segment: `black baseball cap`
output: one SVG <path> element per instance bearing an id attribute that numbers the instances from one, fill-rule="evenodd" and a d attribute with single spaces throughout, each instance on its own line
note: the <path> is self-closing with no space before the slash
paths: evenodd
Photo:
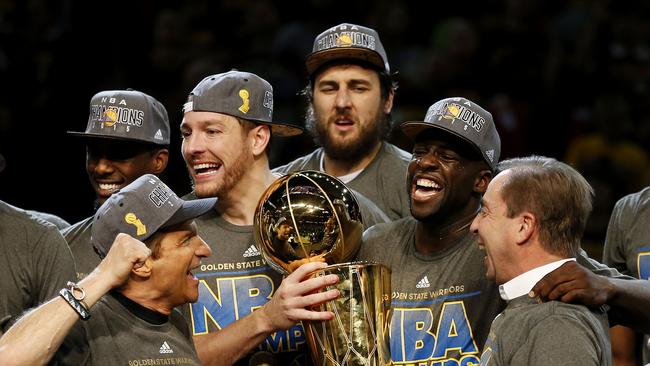
<path id="1" fill-rule="evenodd" d="M 314 41 L 312 52 L 306 57 L 306 68 L 309 75 L 311 75 L 320 67 L 327 62 L 338 59 L 353 59 L 360 60 L 375 65 L 378 69 L 390 74 L 390 67 L 388 61 L 387 55 L 376 31 L 368 27 L 347 23 L 343 23 L 326 30 L 317 36 Z"/>
<path id="2" fill-rule="evenodd" d="M 90 103 L 90 111 L 87 126 L 85 132 L 78 132 L 68 131 L 67 133 L 73 136 L 88 138 L 104 138 L 163 145 L 170 145 L 170 129 L 168 115 L 164 106 L 154 98 L 149 95 L 139 91 L 128 89 L 126 90 L 112 90 L 99 92 L 92 97 Z"/>
<path id="3" fill-rule="evenodd" d="M 145 174 L 118 191 L 112 194 L 96 212 L 91 231 L 91 242 L 98 254 L 103 257 L 108 253 L 116 236 L 120 233 L 126 233 L 139 240 L 144 241 L 153 235 L 157 230 L 187 221 L 202 215 L 214 207 L 217 198 L 206 198 L 187 201 L 180 198 L 164 183 L 157 176 L 150 174 Z"/>
<path id="4" fill-rule="evenodd" d="M 196 85 L 189 95 L 187 101 L 184 105 L 183 112 L 200 111 L 226 114 L 235 117 L 263 124 L 269 125 L 273 134 L 280 136 L 293 136 L 303 134 L 303 129 L 293 124 L 276 122 L 272 121 L 273 113 L 273 88 L 267 81 L 252 73 L 233 70 L 228 72 L 208 76 Z"/>
<path id="5" fill-rule="evenodd" d="M 499 160 L 501 149 L 500 138 L 491 114 L 476 103 L 462 97 L 453 97 L 440 100 L 430 106 L 423 121 L 410 121 L 404 122 L 399 126 L 406 136 L 413 140 L 423 131 L 431 129 L 438 129 L 459 137 L 468 143 L 479 152 L 490 168 L 494 171 Z"/>

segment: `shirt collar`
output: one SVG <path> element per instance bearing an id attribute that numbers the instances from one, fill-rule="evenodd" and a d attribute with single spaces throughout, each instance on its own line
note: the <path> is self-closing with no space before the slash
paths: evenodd
<path id="1" fill-rule="evenodd" d="M 348 183 L 357 177 L 364 170 L 363 168 L 359 170 L 345 175 L 336 177 L 344 183 Z M 324 163 L 324 151 L 320 159 L 320 171 L 325 172 Z"/>
<path id="2" fill-rule="evenodd" d="M 499 286 L 499 290 L 501 298 L 507 301 L 511 300 L 529 293 L 538 281 L 542 279 L 547 274 L 553 271 L 565 263 L 571 261 L 575 261 L 575 258 L 568 258 L 549 263 L 530 270 L 522 274 Z"/>
<path id="3" fill-rule="evenodd" d="M 132 300 L 116 290 L 113 290 L 109 293 L 120 303 L 132 314 L 141 319 L 151 324 L 157 325 L 161 325 L 165 323 L 169 320 L 169 316 L 147 308 Z"/>

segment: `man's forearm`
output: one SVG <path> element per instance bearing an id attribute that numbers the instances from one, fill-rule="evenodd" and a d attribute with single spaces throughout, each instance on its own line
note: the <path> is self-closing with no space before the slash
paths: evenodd
<path id="1" fill-rule="evenodd" d="M 62 297 L 58 296 L 46 303 L 28 312 L 11 327 L 0 339 L 0 365 L 44 365 L 50 360 L 74 325 L 80 319 L 77 313 Z M 78 284 L 87 292 L 84 301 L 89 307 L 95 304 L 99 298 L 111 288 L 106 282 L 91 274 Z"/>
<path id="2" fill-rule="evenodd" d="M 630 280 L 610 278 L 615 290 L 613 295 L 608 304 L 611 308 L 610 312 L 610 316 L 613 323 L 629 327 L 641 333 L 650 334 L 650 303 L 650 281 L 644 280 Z"/>
<path id="3" fill-rule="evenodd" d="M 0 340 L 0 365 L 42 365 L 47 363 L 52 357 L 79 317 L 75 311 L 62 298 L 58 297 L 25 314 Z"/>
<path id="4" fill-rule="evenodd" d="M 610 329 L 610 333 L 612 356 L 613 364 L 617 366 L 633 366 L 637 365 L 635 351 L 637 345 L 636 332 L 629 328 L 622 326 L 615 326 Z"/>

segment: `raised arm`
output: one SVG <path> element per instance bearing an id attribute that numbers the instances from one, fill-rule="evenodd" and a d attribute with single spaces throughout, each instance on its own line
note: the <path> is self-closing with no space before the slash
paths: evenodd
<path id="1" fill-rule="evenodd" d="M 44 365 L 50 360 L 62 343 L 65 338 L 79 318 L 77 313 L 62 297 L 58 296 L 46 303 L 28 312 L 11 327 L 0 339 L 0 365 Z M 84 303 L 90 308 L 107 292 L 123 283 L 127 278 L 132 268 L 141 265 L 150 254 L 150 250 L 141 242 L 125 234 L 119 234 L 105 259 L 100 263 L 98 267 L 78 284 L 85 292 Z"/>
<path id="2" fill-rule="evenodd" d="M 326 286 L 338 283 L 338 277 L 334 275 L 313 278 L 309 278 L 308 274 L 314 271 L 325 267 L 326 263 L 318 262 L 310 262 L 301 266 L 294 272 L 285 278 L 269 302 L 259 309 L 244 317 L 234 322 L 217 332 L 193 337 L 199 357 L 204 365 L 210 366 L 221 365 L 231 365 L 245 356 L 259 345 L 266 338 L 276 331 L 288 329 L 301 320 L 328 320 L 333 318 L 334 314 L 330 312 L 320 312 L 308 310 L 309 307 L 329 301 L 339 296 L 338 290 L 318 291 Z"/>

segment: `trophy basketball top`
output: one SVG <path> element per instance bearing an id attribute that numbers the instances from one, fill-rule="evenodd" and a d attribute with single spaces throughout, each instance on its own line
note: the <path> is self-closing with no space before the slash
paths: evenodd
<path id="1" fill-rule="evenodd" d="M 276 270 L 285 274 L 290 273 L 301 264 L 311 261 L 324 261 L 330 264 L 347 262 L 352 259 L 360 247 L 363 228 L 359 206 L 352 192 L 338 179 L 322 172 L 314 171 L 299 171 L 281 177 L 269 186 L 260 199 L 254 218 L 254 229 L 255 239 L 261 250 L 266 261 Z"/>

